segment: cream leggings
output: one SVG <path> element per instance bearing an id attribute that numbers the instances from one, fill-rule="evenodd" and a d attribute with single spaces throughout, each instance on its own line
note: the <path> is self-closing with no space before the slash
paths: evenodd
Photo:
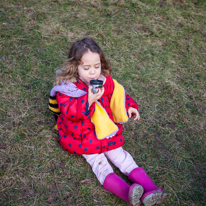
<path id="1" fill-rule="evenodd" d="M 110 164 L 108 163 L 107 158 L 117 167 L 118 167 L 120 171 L 124 174 L 128 176 L 130 172 L 134 169 L 138 167 L 138 166 L 134 161 L 131 155 L 121 147 L 118 148 L 110 151 L 108 151 L 100 154 L 84 155 L 83 156 L 90 165 L 91 165 L 92 169 L 100 183 L 103 185 L 104 181 L 108 174 L 113 173 L 113 170 Z"/>

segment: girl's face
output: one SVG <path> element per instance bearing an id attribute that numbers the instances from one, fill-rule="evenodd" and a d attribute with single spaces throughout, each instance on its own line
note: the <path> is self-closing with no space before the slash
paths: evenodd
<path id="1" fill-rule="evenodd" d="M 78 73 L 80 78 L 88 85 L 90 85 L 90 80 L 95 80 L 99 78 L 101 74 L 101 62 L 100 57 L 98 53 L 94 53 L 90 51 L 89 51 L 83 55 L 81 59 L 82 64 L 78 66 Z"/>

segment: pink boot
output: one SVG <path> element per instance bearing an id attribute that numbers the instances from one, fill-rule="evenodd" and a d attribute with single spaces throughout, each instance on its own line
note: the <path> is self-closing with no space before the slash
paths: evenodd
<path id="1" fill-rule="evenodd" d="M 110 173 L 106 178 L 103 185 L 103 188 L 108 191 L 114 194 L 119 197 L 123 200 L 129 204 L 134 205 L 136 206 L 141 204 L 140 199 L 143 193 L 143 187 L 140 185 L 136 184 L 132 184 L 131 186 L 114 173 Z"/>
<path id="2" fill-rule="evenodd" d="M 145 206 L 150 206 L 152 205 L 161 203 L 165 198 L 167 194 L 160 188 L 157 187 L 149 177 L 146 173 L 143 168 L 139 167 L 130 172 L 128 179 L 135 183 L 140 184 L 144 189 L 144 193 L 141 199 Z"/>

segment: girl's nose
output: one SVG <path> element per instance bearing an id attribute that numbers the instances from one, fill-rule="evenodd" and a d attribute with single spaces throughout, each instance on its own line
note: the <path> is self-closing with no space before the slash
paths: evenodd
<path id="1" fill-rule="evenodd" d="M 95 72 L 95 68 L 91 67 L 90 72 L 92 74 L 96 73 Z"/>

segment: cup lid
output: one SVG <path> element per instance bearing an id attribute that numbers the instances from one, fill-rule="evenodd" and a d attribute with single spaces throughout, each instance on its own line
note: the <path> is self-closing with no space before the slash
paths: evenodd
<path id="1" fill-rule="evenodd" d="M 103 81 L 101 80 L 92 80 L 91 79 L 90 84 L 92 85 L 96 84 L 94 85 L 98 84 L 103 85 Z"/>

